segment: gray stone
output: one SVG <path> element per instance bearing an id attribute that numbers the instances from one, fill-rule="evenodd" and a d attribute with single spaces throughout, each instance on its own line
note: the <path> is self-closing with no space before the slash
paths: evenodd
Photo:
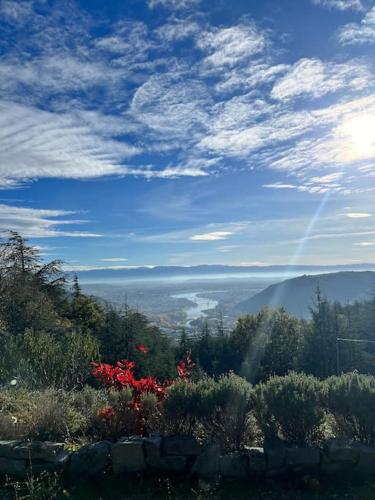
<path id="1" fill-rule="evenodd" d="M 161 455 L 162 438 L 159 434 L 145 439 L 144 442 L 144 448 L 146 463 L 151 467 L 153 467 L 160 463 Z"/>
<path id="2" fill-rule="evenodd" d="M 354 463 L 358 462 L 359 458 L 359 450 L 352 446 L 348 441 L 336 439 L 331 439 L 325 443 L 324 448 L 324 452 L 327 456 L 331 462 L 338 463 Z"/>
<path id="3" fill-rule="evenodd" d="M 129 439 L 125 438 L 114 444 L 111 449 L 111 455 L 114 474 L 119 474 L 129 472 L 136 472 L 144 470 L 146 468 L 146 464 L 143 447 L 143 439 Z"/>
<path id="4" fill-rule="evenodd" d="M 74 478 L 87 478 L 94 477 L 102 473 L 110 465 L 111 461 L 110 453 L 111 451 L 111 443 L 107 441 L 104 441 L 86 445 L 82 447 L 76 452 L 71 455 L 69 470 L 70 476 Z"/>
<path id="5" fill-rule="evenodd" d="M 336 462 L 331 461 L 329 457 L 325 454 L 323 453 L 321 458 L 320 469 L 320 470 L 323 475 L 334 476 L 341 474 L 345 467 L 349 467 L 349 464 L 342 463 Z"/>
<path id="6" fill-rule="evenodd" d="M 286 461 L 286 447 L 281 447 L 270 448 L 266 450 L 267 468 L 269 472 L 273 471 L 278 472 L 285 469 Z"/>
<path id="7" fill-rule="evenodd" d="M 25 477 L 27 473 L 26 460 L 19 460 L 6 457 L 0 457 L 0 475 L 7 475 L 19 477 Z"/>
<path id="8" fill-rule="evenodd" d="M 58 458 L 67 453 L 63 443 L 43 442 L 36 441 L 32 442 L 8 441 L 0 441 L 0 457 L 5 457 L 28 460 L 34 461 L 35 460 L 40 460 L 48 462 L 53 462 Z"/>
<path id="9" fill-rule="evenodd" d="M 186 471 L 187 467 L 187 456 L 180 456 L 174 455 L 176 456 L 164 456 L 154 460 L 149 464 L 151 468 L 156 470 L 170 472 L 181 472 Z"/>
<path id="10" fill-rule="evenodd" d="M 266 457 L 263 448 L 257 447 L 251 447 L 247 449 L 247 451 L 249 460 L 249 464 L 250 474 L 254 474 L 256 475 L 263 474 L 266 470 Z"/>
<path id="11" fill-rule="evenodd" d="M 163 455 L 193 456 L 196 456 L 200 454 L 200 445 L 193 436 L 187 435 L 174 435 L 172 436 L 168 436 L 163 439 L 162 449 Z"/>
<path id="12" fill-rule="evenodd" d="M 311 467 L 318 466 L 320 462 L 320 450 L 317 448 L 311 448 L 305 447 L 307 448 L 287 448 L 286 453 L 286 461 L 287 465 L 294 466 L 307 466 Z"/>
<path id="13" fill-rule="evenodd" d="M 201 454 L 197 458 L 193 465 L 192 469 L 192 473 L 197 475 L 201 478 L 208 480 L 214 480 L 218 477 L 220 470 L 220 446 L 217 444 L 210 444 L 203 447 Z"/>
<path id="14" fill-rule="evenodd" d="M 375 448 L 362 444 L 355 444 L 355 448 L 359 453 L 359 460 L 357 468 L 360 473 L 374 477 L 375 475 Z"/>
<path id="15" fill-rule="evenodd" d="M 249 459 L 247 453 L 239 452 L 235 452 L 220 457 L 220 470 L 221 474 L 225 477 L 232 478 L 246 478 L 249 474 Z"/>

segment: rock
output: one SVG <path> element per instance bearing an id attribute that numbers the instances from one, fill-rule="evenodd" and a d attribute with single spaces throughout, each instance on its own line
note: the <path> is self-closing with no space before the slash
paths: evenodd
<path id="1" fill-rule="evenodd" d="M 220 446 L 217 444 L 210 444 L 203 447 L 201 454 L 197 458 L 193 465 L 192 469 L 192 473 L 197 475 L 201 478 L 205 479 L 209 481 L 214 480 L 218 477 L 220 470 Z"/>
<path id="2" fill-rule="evenodd" d="M 324 452 L 330 461 L 336 463 L 354 463 L 358 462 L 359 458 L 359 450 L 352 446 L 348 441 L 337 439 L 331 439 L 325 443 L 324 448 Z"/>
<path id="3" fill-rule="evenodd" d="M 196 456 L 200 454 L 200 446 L 194 437 L 187 435 L 172 435 L 164 438 L 162 448 L 163 455 L 193 456 Z"/>
<path id="4" fill-rule="evenodd" d="M 282 447 L 275 448 L 271 448 L 266 451 L 267 467 L 268 471 L 278 471 L 285 468 L 286 462 L 286 448 Z"/>
<path id="5" fill-rule="evenodd" d="M 249 474 L 249 459 L 247 453 L 239 452 L 235 452 L 220 457 L 220 470 L 221 474 L 225 477 L 232 478 L 246 478 Z"/>
<path id="6" fill-rule="evenodd" d="M 94 477 L 104 472 L 111 463 L 111 459 L 110 455 L 111 451 L 111 443 L 107 441 L 103 441 L 86 445 L 82 447 L 76 452 L 71 455 L 69 470 L 70 477 L 78 479 Z"/>
<path id="7" fill-rule="evenodd" d="M 353 446 L 359 453 L 359 459 L 357 467 L 358 472 L 365 475 L 365 476 L 369 476 L 374 477 L 375 475 L 375 448 L 362 444 L 357 444 Z"/>
<path id="8" fill-rule="evenodd" d="M 19 460 L 6 457 L 0 457 L 0 475 L 7 475 L 19 477 L 25 477 L 27 473 L 27 464 L 25 460 Z"/>
<path id="9" fill-rule="evenodd" d="M 146 464 L 143 447 L 143 441 L 140 437 L 139 439 L 124 438 L 113 445 L 111 449 L 111 455 L 113 467 L 113 473 L 118 474 L 129 472 L 136 472 L 144 470 L 146 468 Z"/>
<path id="10" fill-rule="evenodd" d="M 266 469 L 266 457 L 263 448 L 257 447 L 252 447 L 247 449 L 248 456 L 249 460 L 249 464 L 250 474 L 258 475 L 265 473 Z"/>
<path id="11" fill-rule="evenodd" d="M 286 453 L 286 464 L 292 466 L 307 466 L 312 467 L 320 465 L 320 450 L 317 448 L 311 448 L 305 447 L 307 448 L 287 448 Z"/>
<path id="12" fill-rule="evenodd" d="M 6 457 L 31 461 L 38 460 L 38 461 L 53 462 L 67 453 L 63 443 L 43 442 L 36 441 L 32 442 L 8 441 L 0 441 L 0 457 Z"/>
<path id="13" fill-rule="evenodd" d="M 159 435 L 155 435 L 145 439 L 144 441 L 144 445 L 145 459 L 148 466 L 153 467 L 160 462 L 161 456 L 162 437 Z"/>
<path id="14" fill-rule="evenodd" d="M 149 464 L 151 468 L 156 470 L 170 472 L 182 472 L 187 470 L 187 456 L 180 456 L 174 455 L 176 456 L 168 456 L 160 457 L 160 459 L 154 460 Z"/>
<path id="15" fill-rule="evenodd" d="M 334 476 L 338 475 L 338 474 L 342 473 L 345 467 L 350 467 L 350 465 L 348 464 L 333 462 L 330 459 L 327 455 L 323 453 L 321 459 L 320 470 L 323 475 Z"/>

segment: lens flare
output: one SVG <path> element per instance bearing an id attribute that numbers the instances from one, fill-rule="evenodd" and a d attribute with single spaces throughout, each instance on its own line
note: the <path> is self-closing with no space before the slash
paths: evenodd
<path id="1" fill-rule="evenodd" d="M 364 114 L 348 119 L 336 128 L 336 136 L 342 145 L 342 151 L 346 160 L 354 161 L 357 160 L 370 159 L 375 157 L 375 116 L 368 114 Z"/>

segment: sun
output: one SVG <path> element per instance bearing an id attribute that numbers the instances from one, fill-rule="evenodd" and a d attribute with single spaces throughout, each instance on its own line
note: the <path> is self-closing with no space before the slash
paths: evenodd
<path id="1" fill-rule="evenodd" d="M 346 159 L 353 161 L 354 160 L 359 160 L 375 158 L 375 115 L 363 114 L 348 119 L 336 128 L 336 136 L 340 141 L 343 148 Z"/>

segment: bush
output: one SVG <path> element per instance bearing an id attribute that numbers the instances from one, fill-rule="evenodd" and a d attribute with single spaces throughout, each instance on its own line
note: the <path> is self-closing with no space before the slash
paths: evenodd
<path id="1" fill-rule="evenodd" d="M 335 433 L 340 436 L 356 440 L 368 444 L 375 444 L 375 377 L 356 373 L 351 373 L 338 376 L 333 376 L 326 380 L 324 384 L 325 404 L 328 412 L 333 415 L 335 422 Z"/>
<path id="2" fill-rule="evenodd" d="M 187 432 L 194 433 L 204 440 L 213 440 L 221 442 L 225 449 L 238 449 L 249 441 L 248 436 L 248 419 L 251 406 L 251 399 L 252 389 L 250 384 L 240 377 L 233 374 L 221 376 L 217 382 L 213 378 L 206 377 L 194 383 L 183 381 L 178 382 L 168 389 L 168 398 L 165 403 L 165 411 L 167 420 L 173 432 Z"/>
<path id="3" fill-rule="evenodd" d="M 164 404 L 164 409 L 168 430 L 175 433 L 191 433 L 195 426 L 197 420 L 197 416 L 201 402 L 201 395 L 198 387 L 196 383 L 191 383 L 185 380 L 179 380 L 167 389 L 168 397 Z"/>
<path id="4" fill-rule="evenodd" d="M 15 337 L 3 337 L 1 348 L 2 355 L 0 359 L 0 373 L 1 381 L 6 383 L 15 377 L 22 386 L 32 389 L 36 389 L 48 387 L 60 388 L 69 390 L 82 387 L 88 378 L 91 370 L 90 361 L 98 357 L 98 343 L 91 335 L 74 332 L 69 332 L 56 337 L 46 332 L 35 332 L 28 330 L 23 336 Z"/>
<path id="5" fill-rule="evenodd" d="M 18 439 L 59 440 L 76 439 L 94 433 L 95 429 L 94 425 L 98 410 L 108 403 L 104 391 L 95 391 L 92 387 L 70 393 L 60 390 L 49 389 L 41 391 L 29 391 L 21 388 L 0 391 L 0 439 Z"/>
<path id="6" fill-rule="evenodd" d="M 324 413 L 321 402 L 322 394 L 321 384 L 316 378 L 298 373 L 292 372 L 283 377 L 276 376 L 269 379 L 267 383 L 263 383 L 256 386 L 253 401 L 255 417 L 266 438 L 280 437 L 293 444 L 302 445 L 314 443 L 320 439 L 322 426 L 324 419 Z"/>

